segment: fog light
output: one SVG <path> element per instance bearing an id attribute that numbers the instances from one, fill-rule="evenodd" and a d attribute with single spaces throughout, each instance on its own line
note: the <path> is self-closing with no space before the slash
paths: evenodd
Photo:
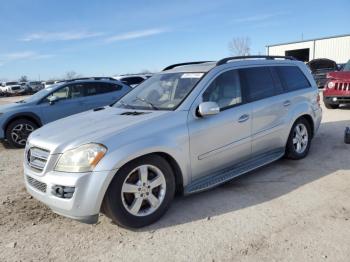
<path id="1" fill-rule="evenodd" d="M 337 101 L 337 97 L 335 97 L 332 99 L 335 103 Z"/>
<path id="2" fill-rule="evenodd" d="M 61 198 L 68 199 L 72 198 L 73 195 L 75 191 L 75 187 L 71 187 L 63 186 L 55 185 L 57 186 L 53 186 L 52 189 L 51 193 L 55 196 Z"/>

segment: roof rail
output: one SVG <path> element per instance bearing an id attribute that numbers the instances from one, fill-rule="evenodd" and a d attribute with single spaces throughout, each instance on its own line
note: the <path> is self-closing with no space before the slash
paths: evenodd
<path id="1" fill-rule="evenodd" d="M 69 82 L 83 80 L 109 80 L 118 81 L 114 78 L 110 77 L 83 77 L 81 78 L 77 78 L 66 80 L 65 81 L 65 82 Z"/>
<path id="2" fill-rule="evenodd" d="M 216 63 L 217 66 L 225 64 L 230 61 L 233 60 L 245 59 L 258 58 L 262 58 L 268 60 L 281 59 L 292 60 L 296 60 L 294 57 L 290 56 L 272 56 L 258 55 L 254 55 L 252 56 L 240 56 L 230 57 L 224 58 L 220 60 Z"/>
<path id="3" fill-rule="evenodd" d="M 203 64 L 201 63 L 214 62 L 212 61 L 195 61 L 193 62 L 189 62 L 174 64 L 167 67 L 162 70 L 162 71 L 166 71 L 180 66 L 188 65 Z"/>

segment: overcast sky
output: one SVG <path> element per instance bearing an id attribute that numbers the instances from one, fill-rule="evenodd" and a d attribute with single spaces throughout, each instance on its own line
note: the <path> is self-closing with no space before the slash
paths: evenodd
<path id="1" fill-rule="evenodd" d="M 34 80 L 63 76 L 67 71 L 73 70 L 83 75 L 111 75 L 141 71 L 146 69 L 155 71 L 173 63 L 197 60 L 216 60 L 229 55 L 228 43 L 234 37 L 250 37 L 253 54 L 265 54 L 265 45 L 291 41 L 311 38 L 350 33 L 349 18 L 350 0 L 332 1 L 307 1 L 303 0 L 283 1 L 260 1 L 208 0 L 146 1 L 118 0 L 104 1 L 62 0 L 58 1 L 44 0 L 23 1 L 15 0 L 0 0 L 0 79 L 16 80 L 23 74 Z"/>

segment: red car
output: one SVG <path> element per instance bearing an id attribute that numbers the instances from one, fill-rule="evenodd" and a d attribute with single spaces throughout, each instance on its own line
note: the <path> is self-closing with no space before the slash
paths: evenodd
<path id="1" fill-rule="evenodd" d="M 350 59 L 344 67 L 343 67 L 342 71 L 333 72 L 327 73 L 327 81 L 323 93 L 323 98 L 325 106 L 330 109 L 334 109 L 338 108 L 340 104 L 350 104 Z"/>

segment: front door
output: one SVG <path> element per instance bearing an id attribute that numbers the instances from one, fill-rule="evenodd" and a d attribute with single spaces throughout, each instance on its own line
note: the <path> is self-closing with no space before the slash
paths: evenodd
<path id="1" fill-rule="evenodd" d="M 68 116 L 87 110 L 84 101 L 85 100 L 83 88 L 80 88 L 79 85 L 74 84 L 70 84 L 63 87 L 55 91 L 42 101 L 39 106 L 40 106 L 41 112 L 43 117 L 42 118 L 45 124 Z M 53 103 L 50 103 L 49 100 L 53 95 L 59 99 Z"/>
<path id="2" fill-rule="evenodd" d="M 192 175 L 192 181 L 238 163 L 249 158 L 251 154 L 251 104 L 244 104 L 239 75 L 237 70 L 231 70 L 220 74 L 211 83 L 201 96 L 202 102 L 211 101 L 216 102 L 220 108 L 220 112 L 216 115 L 204 117 L 197 117 L 194 112 L 197 108 L 193 108 L 189 116 L 188 124 L 190 141 L 190 148 Z M 199 107 L 197 102 L 196 107 Z"/>

